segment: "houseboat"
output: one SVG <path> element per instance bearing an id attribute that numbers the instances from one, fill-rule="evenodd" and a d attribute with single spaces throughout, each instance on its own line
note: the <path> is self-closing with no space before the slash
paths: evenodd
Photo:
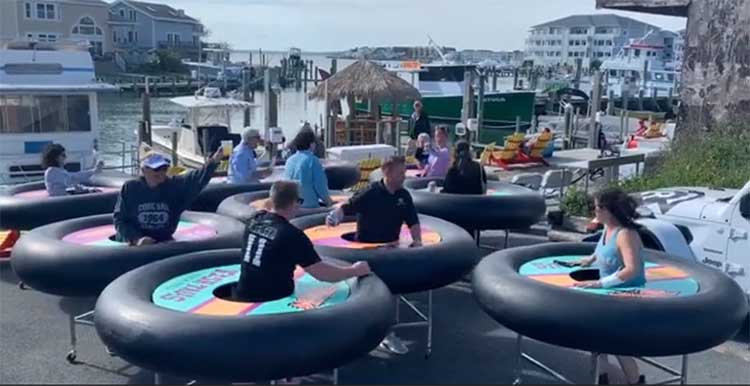
<path id="1" fill-rule="evenodd" d="M 9 42 L 0 49 L 0 185 L 37 180 L 43 177 L 44 170 L 41 166 L 41 153 L 46 145 L 54 142 L 63 145 L 66 149 L 67 159 L 66 168 L 75 171 L 92 167 L 95 162 L 95 152 L 99 133 L 97 103 L 97 92 L 118 90 L 115 86 L 96 82 L 92 58 L 87 46 L 67 42 L 43 43 L 28 41 Z"/>

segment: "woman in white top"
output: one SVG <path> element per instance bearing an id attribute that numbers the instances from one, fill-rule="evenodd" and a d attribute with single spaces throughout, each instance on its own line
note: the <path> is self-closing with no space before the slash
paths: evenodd
<path id="1" fill-rule="evenodd" d="M 95 168 L 90 170 L 78 172 L 69 172 L 63 168 L 66 157 L 65 148 L 59 144 L 50 144 L 45 149 L 42 156 L 42 167 L 46 168 L 44 177 L 46 190 L 50 196 L 63 196 L 67 194 L 67 189 L 83 183 L 88 182 L 92 175 L 101 171 L 103 167 L 103 162 L 98 162 Z"/>

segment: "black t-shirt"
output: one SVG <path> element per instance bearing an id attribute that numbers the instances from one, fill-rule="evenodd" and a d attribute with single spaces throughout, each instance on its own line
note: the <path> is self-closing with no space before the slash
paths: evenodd
<path id="1" fill-rule="evenodd" d="M 444 181 L 442 192 L 444 193 L 463 194 L 484 194 L 484 190 L 483 188 L 487 182 L 487 177 L 482 166 L 478 163 L 473 161 L 465 168 L 464 174 L 461 174 L 458 168 L 452 166 L 448 171 Z"/>
<path id="2" fill-rule="evenodd" d="M 292 294 L 294 290 L 293 274 L 297 264 L 304 268 L 319 262 L 320 258 L 314 249 L 313 244 L 302 231 L 292 225 L 283 217 L 273 213 L 261 211 L 252 218 L 246 225 L 242 251 L 241 274 L 238 284 L 235 289 L 234 296 L 237 300 L 252 301 L 265 301 L 278 299 Z"/>
<path id="3" fill-rule="evenodd" d="M 356 240 L 360 242 L 373 243 L 387 243 L 399 240 L 401 227 L 405 223 L 410 227 L 419 223 L 418 215 L 409 192 L 402 188 L 391 194 L 387 189 L 382 181 L 372 183 L 369 187 L 353 196 L 347 203 L 342 206 L 345 215 L 357 215 L 357 227 Z"/>

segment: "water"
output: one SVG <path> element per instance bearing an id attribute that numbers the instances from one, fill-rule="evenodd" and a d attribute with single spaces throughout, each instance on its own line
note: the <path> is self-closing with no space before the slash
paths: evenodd
<path id="1" fill-rule="evenodd" d="M 105 152 L 117 152 L 122 150 L 122 143 L 136 146 L 138 124 L 142 117 L 142 104 L 140 98 L 130 93 L 113 93 L 99 95 L 100 151 Z M 321 127 L 324 119 L 325 105 L 322 101 L 310 100 L 305 93 L 303 88 L 298 91 L 292 87 L 281 91 L 278 100 L 278 124 L 287 139 L 291 139 L 306 120 L 310 125 Z M 184 117 L 185 109 L 169 101 L 172 97 L 151 97 L 151 105 L 152 125 L 168 124 L 174 118 Z M 255 92 L 254 98 L 258 107 L 251 109 L 250 126 L 262 130 L 264 125 L 264 116 L 262 106 L 264 92 Z M 314 66 L 330 71 L 331 60 L 324 55 L 318 54 L 303 54 L 303 60 L 313 60 Z M 286 52 L 263 52 L 271 66 L 279 66 L 282 58 L 286 57 Z M 239 133 L 243 131 L 243 115 L 241 111 L 232 116 L 231 127 L 232 132 Z M 235 62 L 246 62 L 249 58 L 247 53 L 237 52 L 231 54 L 231 60 Z M 111 155 L 103 155 L 105 162 L 119 164 L 121 158 Z M 339 71 L 355 61 L 353 60 L 339 59 L 337 66 Z M 259 62 L 257 51 L 253 53 L 254 64 Z M 314 89 L 313 83 L 308 83 L 308 93 Z"/>

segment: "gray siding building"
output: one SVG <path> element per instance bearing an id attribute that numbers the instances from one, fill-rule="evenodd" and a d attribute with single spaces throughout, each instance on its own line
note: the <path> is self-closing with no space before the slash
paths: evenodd
<path id="1" fill-rule="evenodd" d="M 525 45 L 525 55 L 527 60 L 533 60 L 534 65 L 547 67 L 562 65 L 574 65 L 577 58 L 582 59 L 583 67 L 587 69 L 594 60 L 604 61 L 617 55 L 626 43 L 633 39 L 638 39 L 647 35 L 650 31 L 654 31 L 653 35 L 662 35 L 662 28 L 633 19 L 612 14 L 595 15 L 574 15 L 534 26 L 531 29 Z M 675 34 L 664 30 L 664 44 L 675 47 Z"/>
<path id="2" fill-rule="evenodd" d="M 191 57 L 196 58 L 198 54 L 203 27 L 199 21 L 185 14 L 184 10 L 172 8 L 168 5 L 127 0 L 116 0 L 109 7 L 109 23 L 112 33 L 112 39 L 115 49 L 127 51 L 131 50 L 174 49 L 181 53 L 183 57 Z"/>
<path id="3" fill-rule="evenodd" d="M 107 27 L 108 11 L 108 4 L 101 0 L 0 0 L 0 45 L 11 41 L 22 40 L 53 43 L 63 41 L 88 42 L 95 57 L 112 52 L 113 44 Z"/>

